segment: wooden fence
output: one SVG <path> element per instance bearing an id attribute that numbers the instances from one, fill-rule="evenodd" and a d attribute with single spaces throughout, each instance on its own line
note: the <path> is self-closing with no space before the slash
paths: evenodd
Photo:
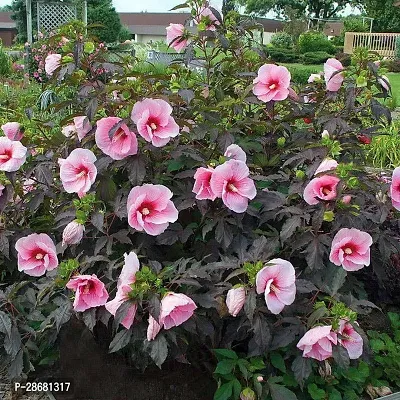
<path id="1" fill-rule="evenodd" d="M 350 32 L 346 32 L 345 35 L 344 52 L 347 54 L 352 54 L 355 48 L 362 47 L 368 48 L 371 51 L 377 52 L 379 54 L 390 59 L 394 59 L 395 57 L 396 38 L 400 36 L 400 33 L 366 33 Z"/>

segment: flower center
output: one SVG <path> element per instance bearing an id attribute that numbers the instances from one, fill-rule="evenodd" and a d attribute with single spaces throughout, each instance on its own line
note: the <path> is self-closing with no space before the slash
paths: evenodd
<path id="1" fill-rule="evenodd" d="M 278 288 L 273 284 L 272 285 L 271 283 L 270 288 L 274 293 L 276 293 L 280 292 L 280 289 Z"/>
<path id="2" fill-rule="evenodd" d="M 39 254 L 36 254 L 35 258 L 38 260 L 42 260 L 44 257 L 45 256 L 41 253 L 37 253 Z"/>
<path id="3" fill-rule="evenodd" d="M 150 210 L 148 208 L 144 207 L 141 212 L 143 216 L 144 215 L 146 216 L 150 214 Z"/>
<path id="4" fill-rule="evenodd" d="M 86 176 L 87 172 L 86 170 L 82 170 L 81 172 L 76 175 L 76 179 L 77 177 L 78 179 L 83 177 Z"/>
<path id="5" fill-rule="evenodd" d="M 119 128 L 113 137 L 113 141 L 117 141 L 119 139 L 123 136 L 125 135 L 125 133 L 123 129 Z"/>
<path id="6" fill-rule="evenodd" d="M 238 190 L 236 186 L 232 183 L 231 183 L 227 185 L 228 189 L 228 190 L 235 193 L 239 191 Z"/>
<path id="7" fill-rule="evenodd" d="M 278 86 L 274 83 L 270 85 L 269 88 L 271 90 L 273 90 Z"/>
<path id="8" fill-rule="evenodd" d="M 328 195 L 332 192 L 331 191 L 330 189 L 325 187 L 325 188 L 322 189 L 322 192 L 324 195 Z"/>
<path id="9" fill-rule="evenodd" d="M 153 121 L 150 125 L 150 126 L 153 131 L 157 129 L 157 126 Z"/>
<path id="10" fill-rule="evenodd" d="M 2 154 L 1 156 L 0 154 L 0 160 L 8 160 L 10 159 L 10 155 L 6 154 Z"/>
<path id="11" fill-rule="evenodd" d="M 88 281 L 83 290 L 84 295 L 85 294 L 88 294 L 92 288 L 93 286 L 92 282 L 89 281 L 89 283 Z"/>
<path id="12" fill-rule="evenodd" d="M 345 248 L 344 250 L 344 253 L 350 255 L 354 252 L 353 251 L 352 249 L 348 247 L 349 248 Z"/>

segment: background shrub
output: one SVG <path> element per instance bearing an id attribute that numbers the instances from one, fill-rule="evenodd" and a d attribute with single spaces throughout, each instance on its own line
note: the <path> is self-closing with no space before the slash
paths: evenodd
<path id="1" fill-rule="evenodd" d="M 292 47 L 293 47 L 293 40 L 292 36 L 288 33 L 283 31 L 284 32 L 278 32 L 272 36 L 270 44 L 277 48 L 281 48 L 288 49 Z"/>
<path id="2" fill-rule="evenodd" d="M 395 50 L 395 58 L 396 60 L 400 60 L 400 36 L 399 36 L 396 38 L 395 47 L 396 45 Z"/>
<path id="3" fill-rule="evenodd" d="M 271 59 L 272 60 L 276 62 L 280 62 L 293 63 L 300 62 L 301 57 L 300 56 L 300 55 L 293 50 L 288 49 L 284 49 L 268 48 L 267 53 Z"/>
<path id="4" fill-rule="evenodd" d="M 400 59 L 398 60 L 392 60 L 388 62 L 387 63 L 387 67 L 389 71 L 390 72 L 399 73 L 400 71 Z"/>
<path id="5" fill-rule="evenodd" d="M 330 41 L 327 36 L 320 32 L 312 31 L 303 33 L 299 38 L 298 45 L 299 52 L 303 54 L 309 52 L 325 51 L 330 54 L 335 54 L 335 48 L 334 44 Z"/>
<path id="6" fill-rule="evenodd" d="M 303 54 L 302 57 L 302 62 L 307 65 L 312 64 L 321 64 L 325 62 L 328 59 L 332 57 L 331 54 L 328 53 L 324 51 L 319 51 L 315 52 L 308 52 Z"/>
<path id="7" fill-rule="evenodd" d="M 6 53 L 4 49 L 0 44 L 0 77 L 3 77 L 9 75 L 11 71 L 11 60 L 7 53 Z"/>
<path id="8" fill-rule="evenodd" d="M 321 69 L 315 67 L 298 65 L 293 65 L 295 66 L 289 65 L 291 66 L 287 66 L 287 67 L 291 74 L 292 81 L 296 83 L 297 84 L 306 84 L 310 75 L 313 74 L 317 74 L 321 72 Z"/>

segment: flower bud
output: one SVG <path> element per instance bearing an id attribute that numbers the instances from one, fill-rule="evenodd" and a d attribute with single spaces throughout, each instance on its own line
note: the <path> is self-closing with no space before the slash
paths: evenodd
<path id="1" fill-rule="evenodd" d="M 349 204 L 351 201 L 352 196 L 350 195 L 345 195 L 344 197 L 343 195 L 342 202 L 342 203 L 347 204 Z"/>
<path id="2" fill-rule="evenodd" d="M 279 137 L 277 140 L 277 144 L 279 148 L 281 148 L 285 145 L 286 141 L 285 137 Z"/>
<path id="3" fill-rule="evenodd" d="M 296 173 L 296 178 L 300 179 L 304 179 L 306 175 L 304 171 L 300 170 L 297 170 Z"/>
<path id="4" fill-rule="evenodd" d="M 261 383 L 262 382 L 264 381 L 264 378 L 261 376 L 257 376 L 257 381 Z"/>
<path id="5" fill-rule="evenodd" d="M 242 285 L 242 287 L 233 288 L 228 291 L 226 299 L 226 304 L 228 308 L 229 312 L 232 316 L 236 317 L 243 307 L 245 300 L 246 294 L 245 289 Z"/>
<path id="6" fill-rule="evenodd" d="M 62 246 L 66 245 L 77 244 L 82 240 L 85 229 L 84 225 L 75 220 L 71 222 L 65 227 L 65 228 L 63 232 L 63 237 Z"/>
<path id="7" fill-rule="evenodd" d="M 329 138 L 329 132 L 326 130 L 324 130 L 321 135 L 323 139 L 324 138 Z"/>
<path id="8" fill-rule="evenodd" d="M 256 395 L 254 391 L 251 388 L 247 387 L 241 392 L 240 396 L 240 400 L 256 400 Z"/>

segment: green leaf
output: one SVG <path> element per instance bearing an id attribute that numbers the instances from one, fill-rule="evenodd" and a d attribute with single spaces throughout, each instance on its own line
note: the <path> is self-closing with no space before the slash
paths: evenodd
<path id="1" fill-rule="evenodd" d="M 185 164 L 184 163 L 181 159 L 173 159 L 168 163 L 167 170 L 168 172 L 172 172 L 180 170 Z"/>
<path id="2" fill-rule="evenodd" d="M 271 397 L 272 397 L 272 400 L 297 400 L 296 396 L 292 391 L 281 385 L 278 385 L 274 383 L 270 383 L 269 385 Z"/>
<path id="3" fill-rule="evenodd" d="M 254 357 L 250 359 L 250 371 L 255 372 L 255 371 L 264 369 L 266 366 L 262 358 L 258 357 Z"/>
<path id="4" fill-rule="evenodd" d="M 214 373 L 222 375 L 226 375 L 231 373 L 236 365 L 237 364 L 237 360 L 228 359 L 224 359 L 218 363 Z"/>
<path id="5" fill-rule="evenodd" d="M 241 384 L 238 379 L 235 379 L 231 382 L 233 382 L 233 396 L 235 400 L 239 399 L 242 388 Z"/>
<path id="6" fill-rule="evenodd" d="M 284 373 L 286 373 L 286 367 L 285 362 L 281 354 L 280 354 L 276 352 L 272 352 L 270 355 L 270 359 L 273 366 L 279 370 Z"/>
<path id="7" fill-rule="evenodd" d="M 214 349 L 213 351 L 219 360 L 224 359 L 222 358 L 227 358 L 231 359 L 236 360 L 238 359 L 238 355 L 233 350 L 227 349 Z"/>
<path id="8" fill-rule="evenodd" d="M 319 388 L 318 387 L 315 383 L 311 383 L 313 384 L 309 384 L 307 387 L 308 392 L 313 400 L 324 400 L 326 395 L 325 391 Z"/>
<path id="9" fill-rule="evenodd" d="M 246 381 L 249 377 L 249 373 L 248 366 L 249 368 L 249 363 L 247 360 L 243 359 L 239 359 L 237 363 L 237 364 L 242 375 Z"/>
<path id="10" fill-rule="evenodd" d="M 150 351 L 150 355 L 153 360 L 158 367 L 161 368 L 161 366 L 164 362 L 166 359 L 168 355 L 168 346 L 167 341 L 165 337 L 161 335 L 158 335 L 153 341 L 149 342 Z"/>
<path id="11" fill-rule="evenodd" d="M 331 388 L 329 394 L 329 400 L 343 400 L 342 397 L 341 393 L 336 389 L 335 388 Z"/>
<path id="12" fill-rule="evenodd" d="M 123 330 L 118 332 L 115 336 L 110 344 L 109 348 L 109 352 L 112 353 L 117 351 L 123 348 L 127 345 L 129 344 L 131 338 L 132 332 L 133 331 L 125 329 Z"/>
<path id="13" fill-rule="evenodd" d="M 217 390 L 214 395 L 214 400 L 228 400 L 231 398 L 233 390 L 233 381 L 230 381 L 220 386 Z"/>

